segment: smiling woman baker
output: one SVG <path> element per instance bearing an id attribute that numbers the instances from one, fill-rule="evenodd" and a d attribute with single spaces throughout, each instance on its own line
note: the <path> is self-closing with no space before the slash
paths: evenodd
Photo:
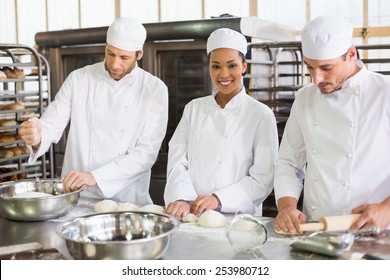
<path id="1" fill-rule="evenodd" d="M 164 197 L 168 213 L 181 219 L 189 212 L 199 216 L 203 211 L 216 209 L 222 212 L 234 213 L 238 211 L 261 214 L 261 207 L 262 203 L 272 190 L 273 172 L 273 166 L 277 157 L 278 145 L 277 129 L 274 114 L 268 107 L 248 96 L 242 83 L 242 77 L 247 69 L 247 63 L 245 57 L 247 50 L 247 42 L 244 35 L 224 27 L 213 32 L 207 40 L 207 53 L 209 57 L 209 69 L 211 79 L 216 88 L 210 96 L 195 99 L 186 105 L 182 118 L 169 144 L 167 179 Z"/>

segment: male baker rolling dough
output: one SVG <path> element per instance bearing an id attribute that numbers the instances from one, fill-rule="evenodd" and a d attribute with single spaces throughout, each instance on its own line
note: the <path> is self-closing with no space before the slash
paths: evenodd
<path id="1" fill-rule="evenodd" d="M 353 213 L 362 213 L 361 217 L 352 225 L 352 229 L 378 226 L 383 230 L 390 225 L 390 78 L 367 70 L 362 62 L 356 59 L 357 52 L 352 43 L 353 26 L 344 19 L 336 16 L 320 16 L 307 24 L 302 31 L 302 44 L 303 58 L 313 82 L 298 91 L 285 129 L 275 170 L 275 195 L 278 206 L 278 214 L 275 220 L 275 230 L 294 234 L 301 222 L 317 220 L 321 217 Z M 297 209 L 297 204 L 303 188 L 304 190 L 303 213 Z M 302 182 L 305 178 L 304 188 Z"/>

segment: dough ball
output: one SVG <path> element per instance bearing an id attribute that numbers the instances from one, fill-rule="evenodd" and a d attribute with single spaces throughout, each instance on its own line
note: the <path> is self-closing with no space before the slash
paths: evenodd
<path id="1" fill-rule="evenodd" d="M 116 211 L 136 211 L 138 210 L 138 206 L 135 205 L 135 204 L 128 202 L 124 203 L 119 203 L 117 207 Z"/>
<path id="2" fill-rule="evenodd" d="M 33 198 L 50 197 L 54 195 L 52 195 L 47 193 L 41 192 L 36 192 L 32 191 L 34 192 L 27 192 L 14 195 L 12 198 Z"/>
<path id="3" fill-rule="evenodd" d="M 166 213 L 165 209 L 161 206 L 152 204 L 147 204 L 149 205 L 146 205 L 138 209 L 141 211 L 155 213 Z"/>
<path id="4" fill-rule="evenodd" d="M 109 212 L 116 211 L 118 205 L 115 201 L 111 200 L 102 200 L 94 205 L 94 210 L 96 213 Z"/>
<path id="5" fill-rule="evenodd" d="M 195 215 L 191 213 L 187 214 L 187 215 L 183 217 L 182 222 L 194 223 L 198 221 L 198 217 Z"/>
<path id="6" fill-rule="evenodd" d="M 201 226 L 211 228 L 216 228 L 225 226 L 227 222 L 226 219 L 223 214 L 220 213 L 214 210 L 208 210 L 201 215 L 198 220 L 198 224 Z"/>

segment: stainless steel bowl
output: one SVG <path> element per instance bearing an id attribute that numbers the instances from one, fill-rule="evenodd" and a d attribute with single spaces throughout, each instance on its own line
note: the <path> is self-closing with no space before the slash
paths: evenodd
<path id="1" fill-rule="evenodd" d="M 126 260 L 157 259 L 161 258 L 169 246 L 171 234 L 179 227 L 179 221 L 174 217 L 164 214 L 141 212 L 115 212 L 94 214 L 76 218 L 70 221 L 61 223 L 56 229 L 57 234 L 65 240 L 69 253 L 76 259 L 89 259 L 98 260 L 102 259 L 121 260 Z"/>
<path id="2" fill-rule="evenodd" d="M 77 205 L 80 195 L 81 190 L 69 193 L 65 193 L 62 184 L 60 180 L 51 179 L 33 180 L 26 180 L 5 182 L 0 184 L 0 212 L 5 218 L 18 221 L 40 221 L 57 218 L 65 215 L 71 211 Z M 41 192 L 53 195 L 52 196 L 33 198 L 13 198 L 13 196 L 29 192 Z"/>

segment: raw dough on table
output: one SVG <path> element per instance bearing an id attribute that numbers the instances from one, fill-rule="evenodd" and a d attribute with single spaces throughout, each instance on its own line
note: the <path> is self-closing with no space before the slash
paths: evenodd
<path id="1" fill-rule="evenodd" d="M 188 213 L 187 215 L 183 217 L 182 222 L 194 223 L 198 221 L 198 217 L 195 215 L 191 213 Z"/>
<path id="2" fill-rule="evenodd" d="M 135 211 L 139 210 L 138 206 L 135 205 L 135 204 L 128 202 L 124 202 L 126 203 L 119 203 L 117 207 L 116 211 Z"/>
<path id="3" fill-rule="evenodd" d="M 146 205 L 138 209 L 141 211 L 155 213 L 166 213 L 165 208 L 159 205 L 150 204 Z"/>
<path id="4" fill-rule="evenodd" d="M 99 202 L 97 202 L 94 206 L 94 210 L 96 213 L 109 212 L 116 211 L 118 205 L 115 201 L 111 200 L 103 200 Z"/>
<path id="5" fill-rule="evenodd" d="M 226 219 L 224 215 L 214 210 L 209 210 L 207 211 L 206 211 L 199 217 L 198 222 L 199 225 L 205 227 L 212 228 L 216 228 L 225 226 L 227 223 Z"/>
<path id="6" fill-rule="evenodd" d="M 12 198 L 32 198 L 49 197 L 54 195 L 42 192 L 38 192 L 32 191 L 34 192 L 27 192 L 14 195 Z"/>
<path id="7" fill-rule="evenodd" d="M 284 235 L 297 235 L 297 233 L 293 233 L 285 232 L 282 230 L 275 230 L 273 231 L 277 234 Z"/>

